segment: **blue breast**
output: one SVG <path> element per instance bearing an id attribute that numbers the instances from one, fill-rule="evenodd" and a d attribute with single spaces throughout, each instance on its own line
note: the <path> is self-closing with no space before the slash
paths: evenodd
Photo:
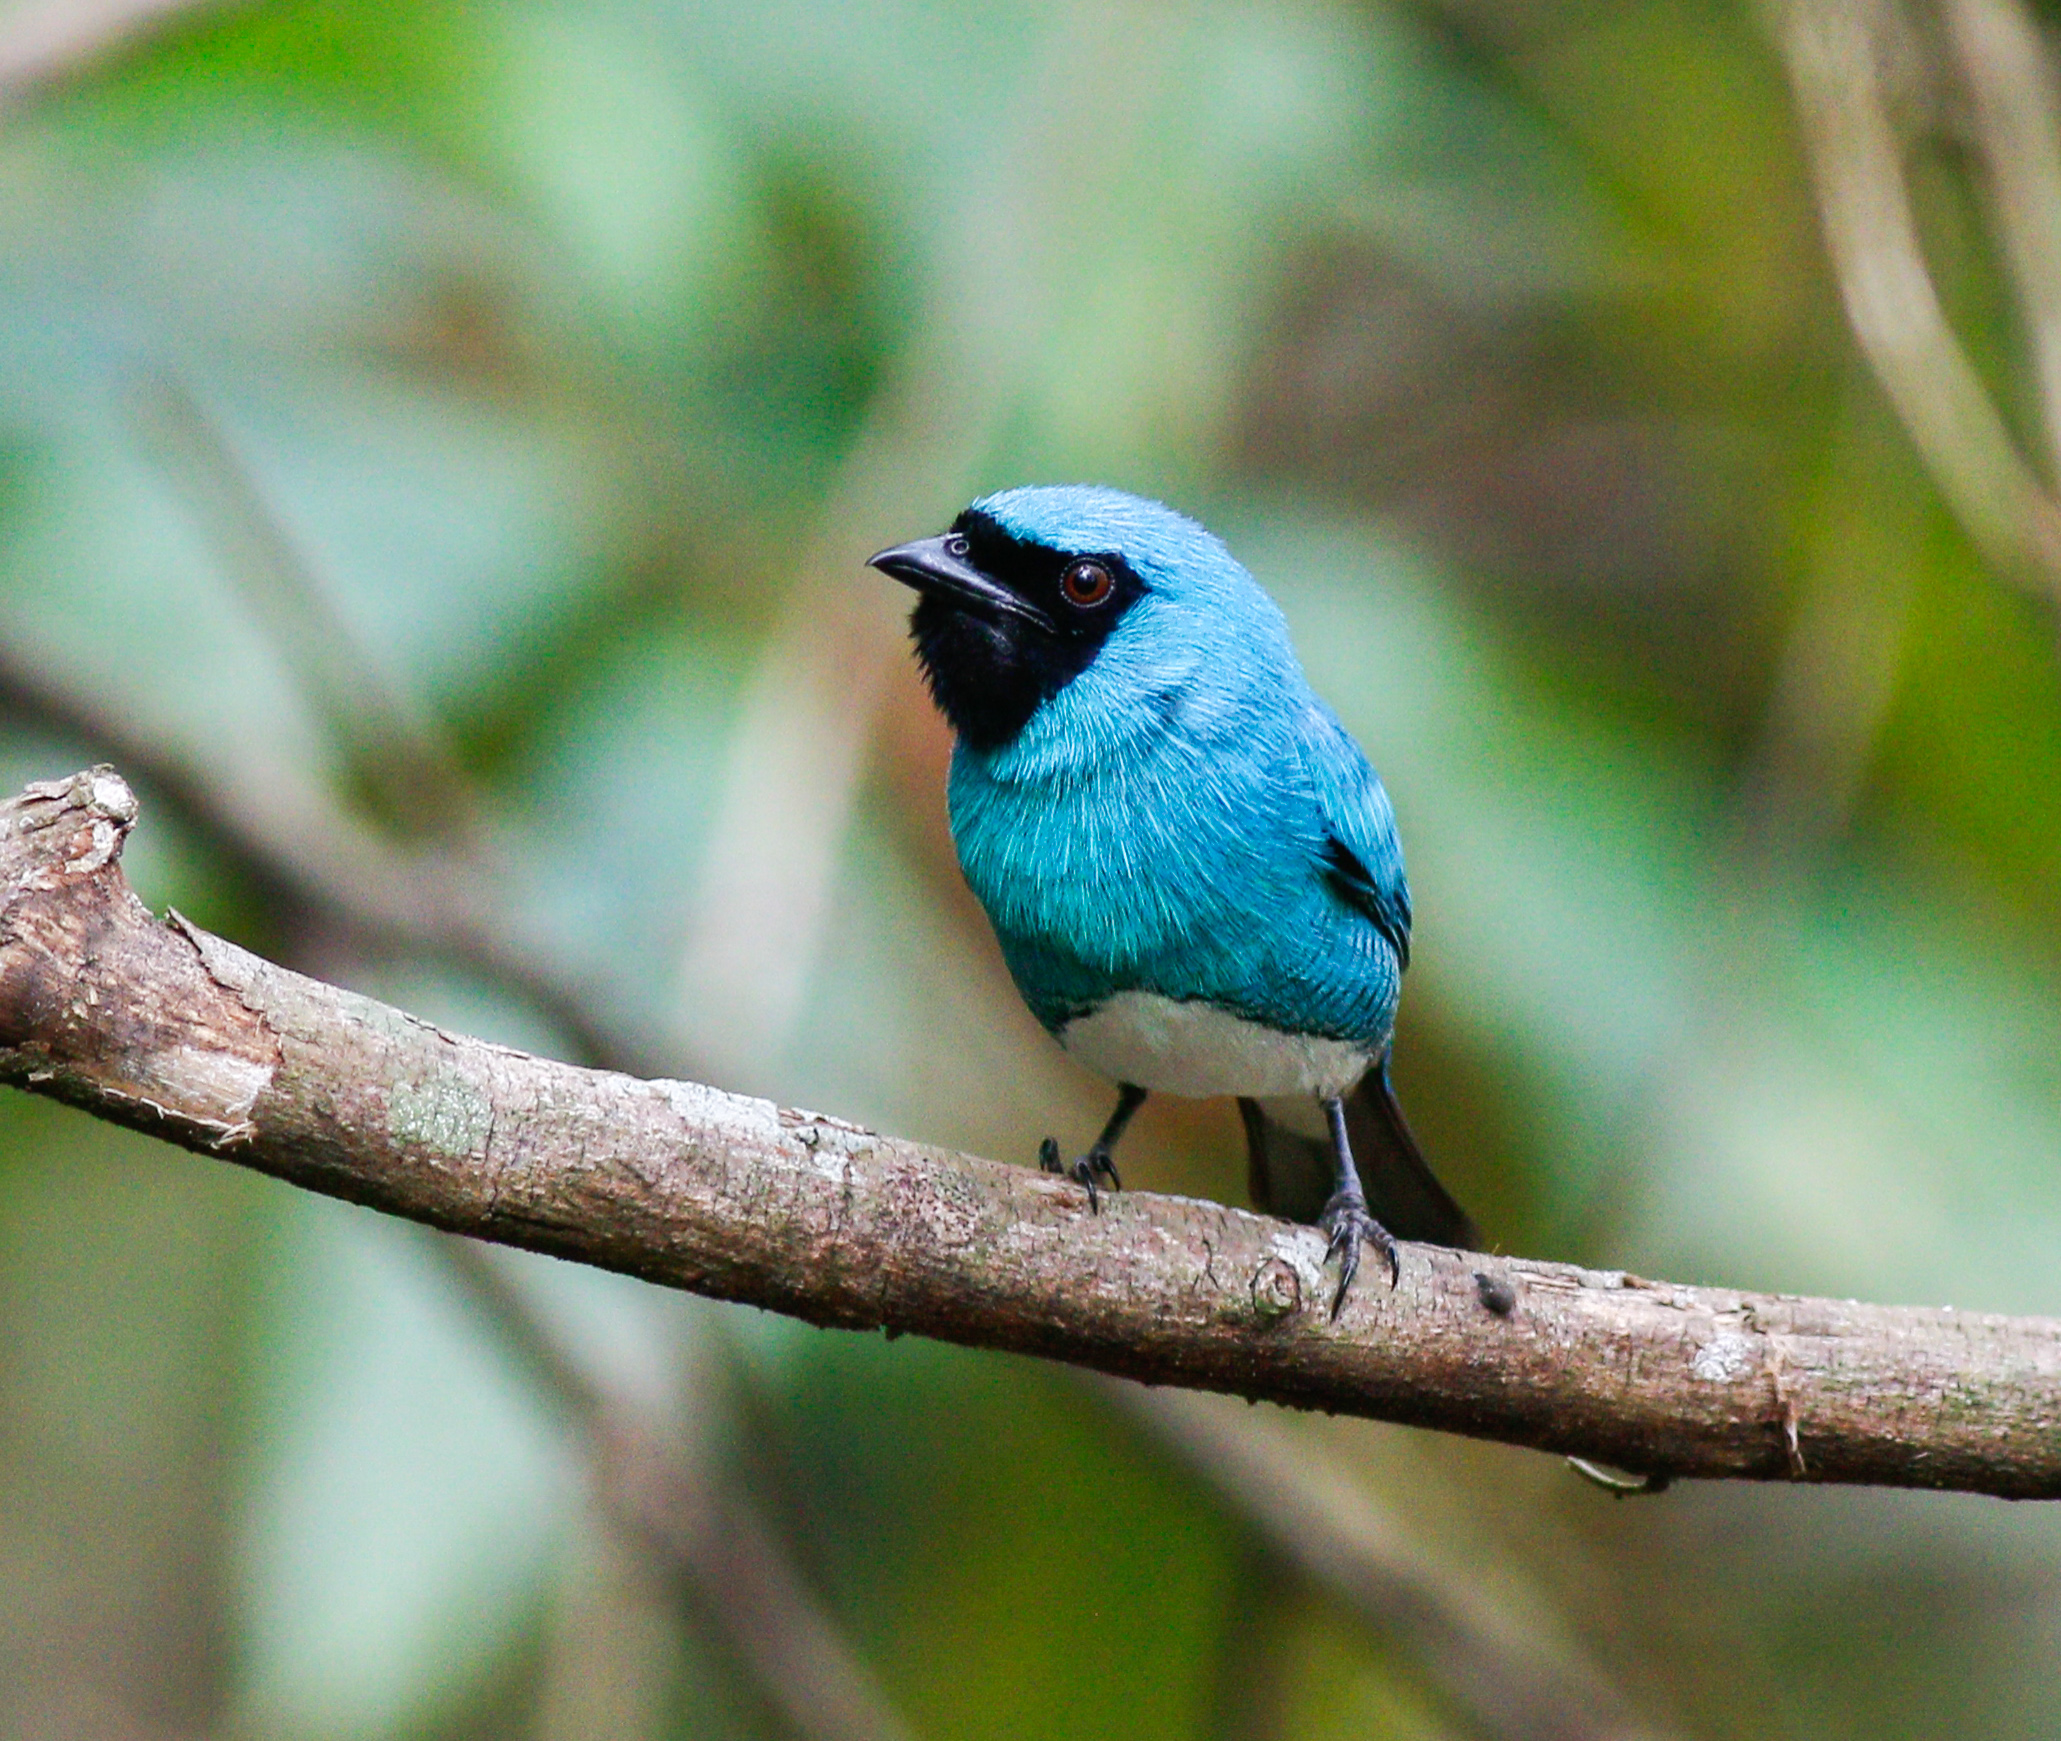
<path id="1" fill-rule="evenodd" d="M 1356 747 L 1305 685 L 1282 634 L 1281 645 L 1200 682 L 1193 665 L 1175 681 L 1125 702 L 1105 687 L 1077 685 L 1053 700 L 1017 742 L 994 754 L 958 749 L 949 786 L 952 825 L 964 873 L 990 915 L 1015 982 L 1037 1017 L 1053 1032 L 1123 989 L 1208 1001 L 1285 1031 L 1351 1040 L 1377 1053 L 1389 1042 L 1401 967 L 1384 930 L 1342 892 L 1330 866 L 1340 791 L 1367 794 L 1358 848 L 1400 892 L 1402 871 L 1386 800 Z"/>

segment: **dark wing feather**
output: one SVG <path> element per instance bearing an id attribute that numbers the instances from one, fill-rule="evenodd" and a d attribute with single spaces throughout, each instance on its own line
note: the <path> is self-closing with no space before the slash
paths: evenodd
<path id="1" fill-rule="evenodd" d="M 1399 966 L 1407 965 L 1412 914 L 1408 887 L 1392 804 L 1376 774 L 1336 717 L 1319 703 L 1313 703 L 1303 722 L 1303 767 L 1323 825 L 1322 873 L 1332 890 L 1347 907 L 1370 920 L 1395 952 Z"/>
<path id="2" fill-rule="evenodd" d="M 1326 838 L 1325 871 L 1332 886 L 1345 902 L 1371 920 L 1394 950 L 1401 970 L 1409 965 L 1411 912 L 1407 883 L 1398 875 L 1381 884 L 1349 844 L 1334 834 Z"/>

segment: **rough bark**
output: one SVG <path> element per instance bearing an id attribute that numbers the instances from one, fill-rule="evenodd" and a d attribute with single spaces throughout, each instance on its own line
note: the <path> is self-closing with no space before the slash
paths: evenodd
<path id="1" fill-rule="evenodd" d="M 1470 1434 L 1666 1475 L 1879 1483 L 2039 1498 L 2061 1493 L 2061 1322 L 1675 1286 L 1610 1272 L 1405 1245 L 1399 1287 L 1364 1278 L 1333 1323 L 1320 1234 L 1221 1205 L 1140 1193 L 1105 1194 L 1099 1216 L 1071 1181 L 883 1137 L 836 1119 L 687 1084 L 580 1069 L 447 1032 L 388 1007 L 273 966 L 173 915 L 157 921 L 132 894 L 118 864 L 136 800 L 110 768 L 28 788 L 0 811 L 0 1079 L 292 1183 L 445 1228 L 844 1328 L 920 1334 L 1069 1361 L 1116 1374 Z"/>

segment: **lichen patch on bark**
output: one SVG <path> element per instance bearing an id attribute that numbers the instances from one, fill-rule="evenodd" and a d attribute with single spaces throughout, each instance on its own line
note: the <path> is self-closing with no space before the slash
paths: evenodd
<path id="1" fill-rule="evenodd" d="M 388 1089 L 387 1134 L 398 1145 L 421 1150 L 449 1164 L 484 1158 L 485 1144 L 495 1122 L 493 1105 L 486 1095 L 460 1071 L 447 1069 L 422 1080 L 398 1080 Z"/>

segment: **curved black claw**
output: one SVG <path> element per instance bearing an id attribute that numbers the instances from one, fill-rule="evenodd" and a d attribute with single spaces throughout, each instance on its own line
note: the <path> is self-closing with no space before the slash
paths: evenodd
<path id="1" fill-rule="evenodd" d="M 1340 1276 L 1330 1315 L 1335 1321 L 1359 1267 L 1361 1242 L 1368 1241 L 1385 1260 L 1391 1272 L 1391 1288 L 1399 1282 L 1400 1266 L 1397 1242 L 1367 1210 L 1364 1196 L 1357 1192 L 1338 1192 L 1329 1200 L 1316 1225 L 1328 1235 L 1327 1262 L 1334 1253 L 1340 1255 Z"/>
<path id="2" fill-rule="evenodd" d="M 1098 1174 L 1106 1175 L 1111 1189 L 1122 1189 L 1110 1152 L 1098 1145 L 1069 1165 L 1062 1164 L 1060 1149 L 1056 1139 L 1048 1136 L 1041 1142 L 1039 1154 L 1040 1168 L 1047 1173 L 1069 1176 L 1086 1188 L 1092 1212 L 1099 1214 L 1099 1198 L 1096 1180 Z"/>

